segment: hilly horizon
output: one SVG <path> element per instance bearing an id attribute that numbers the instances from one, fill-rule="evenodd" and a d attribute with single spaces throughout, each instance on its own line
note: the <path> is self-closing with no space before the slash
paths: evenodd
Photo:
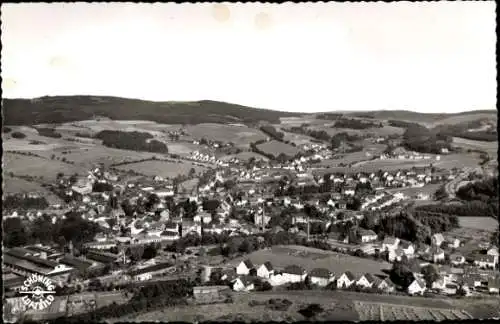
<path id="1" fill-rule="evenodd" d="M 229 123 L 256 123 L 263 121 L 278 124 L 281 117 L 296 117 L 323 113 L 325 112 L 288 112 L 276 110 L 251 107 L 227 102 L 210 100 L 190 101 L 154 101 L 108 96 L 78 95 L 70 96 L 47 96 L 29 99 L 2 98 L 2 105 L 4 125 L 30 125 L 48 123 L 60 123 L 91 119 L 97 116 L 118 120 L 146 120 L 169 124 Z M 423 123 L 430 123 L 456 116 L 496 115 L 496 110 L 476 110 L 457 113 L 423 113 L 406 110 L 352 111 L 332 111 L 328 113 L 340 113 L 354 117 L 361 117 L 377 119 L 411 120 Z"/>

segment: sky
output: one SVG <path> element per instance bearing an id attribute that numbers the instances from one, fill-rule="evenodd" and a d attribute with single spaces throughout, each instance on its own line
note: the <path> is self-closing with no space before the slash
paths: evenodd
<path id="1" fill-rule="evenodd" d="M 5 98 L 33 98 L 50 95 L 104 95 L 159 101 L 219 100 L 255 107 L 297 112 L 322 112 L 327 111 L 401 109 L 423 112 L 456 112 L 480 109 L 496 109 L 496 65 L 495 2 L 486 2 L 441 2 L 257 4 L 173 4 L 95 3 L 3 4 L 1 9 L 2 29 L 2 91 Z"/>

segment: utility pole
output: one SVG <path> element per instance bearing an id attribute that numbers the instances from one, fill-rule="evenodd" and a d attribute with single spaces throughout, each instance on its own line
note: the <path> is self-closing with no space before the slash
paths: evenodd
<path id="1" fill-rule="evenodd" d="M 307 241 L 311 240 L 310 239 L 310 222 L 309 215 L 307 215 Z"/>

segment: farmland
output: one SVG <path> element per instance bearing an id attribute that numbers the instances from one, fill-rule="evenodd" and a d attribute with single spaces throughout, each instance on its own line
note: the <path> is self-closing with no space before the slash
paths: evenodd
<path id="1" fill-rule="evenodd" d="M 422 187 L 404 188 L 400 188 L 388 189 L 385 191 L 392 193 L 400 192 L 407 196 L 412 197 L 416 196 L 420 193 L 424 194 L 428 194 L 432 199 L 432 196 L 441 185 L 442 184 L 429 184 Z"/>
<path id="2" fill-rule="evenodd" d="M 56 178 L 58 173 L 71 174 L 75 173 L 83 174 L 87 170 L 77 165 L 72 165 L 58 161 L 51 160 L 35 156 L 28 156 L 6 152 L 4 155 L 4 169 L 18 176 L 21 175 L 27 175 L 36 178 L 42 178 L 49 181 L 54 181 Z"/>
<path id="3" fill-rule="evenodd" d="M 191 125 L 186 127 L 186 131 L 195 139 L 199 139 L 206 138 L 207 140 L 220 141 L 225 143 L 232 142 L 237 146 L 244 147 L 248 147 L 250 142 L 253 142 L 267 138 L 261 131 L 242 125 L 212 124 L 206 123 L 208 124 Z"/>
<path id="4" fill-rule="evenodd" d="M 9 175 L 3 175 L 3 185 L 2 189 L 5 194 L 26 193 L 31 193 L 35 192 L 43 194 L 49 204 L 57 204 L 61 203 L 61 199 L 46 189 L 39 184 L 35 182 L 29 181 L 23 179 L 7 176 Z"/>
<path id="5" fill-rule="evenodd" d="M 491 217 L 459 217 L 459 223 L 462 228 L 468 228 L 487 231 L 492 231 L 492 232 L 498 229 L 498 225 L 499 225 L 497 220 Z"/>
<path id="6" fill-rule="evenodd" d="M 356 309 L 360 316 L 360 320 L 364 321 L 368 320 L 373 321 L 388 321 L 403 320 L 418 321 L 427 320 L 431 321 L 454 320 L 472 319 L 472 316 L 464 310 L 454 309 L 424 307 L 404 306 L 390 304 L 354 301 Z"/>
<path id="7" fill-rule="evenodd" d="M 197 173 L 199 173 L 206 169 L 197 165 L 191 162 L 183 161 L 174 162 L 155 160 L 149 160 L 147 161 L 133 163 L 117 166 L 116 168 L 120 170 L 125 171 L 132 170 L 140 174 L 148 176 L 155 176 L 157 175 L 163 177 L 174 177 L 180 174 L 185 174 L 186 176 L 193 167 Z"/>
<path id="8" fill-rule="evenodd" d="M 288 156 L 294 156 L 299 153 L 299 149 L 296 148 L 288 144 L 274 140 L 273 140 L 257 145 L 257 148 L 267 154 L 271 154 L 275 156 L 277 156 L 281 154 L 282 153 Z"/>
<path id="9" fill-rule="evenodd" d="M 383 275 L 382 269 L 390 269 L 390 264 L 385 262 L 380 262 L 372 260 L 359 258 L 343 254 L 311 248 L 299 246 L 277 246 L 269 249 L 256 251 L 252 253 L 244 258 L 237 258 L 231 261 L 229 265 L 237 266 L 243 259 L 249 258 L 254 264 L 259 265 L 267 261 L 271 261 L 275 267 L 281 268 L 295 264 L 303 267 L 307 270 L 312 270 L 313 268 L 320 267 L 326 268 L 337 274 L 347 271 L 350 271 L 355 274 L 362 274 L 368 272 L 375 274 L 379 274 Z"/>
<path id="10" fill-rule="evenodd" d="M 457 137 L 453 137 L 453 145 L 457 147 L 460 147 L 466 149 L 472 149 L 484 151 L 491 155 L 493 157 L 497 156 L 498 146 L 498 142 L 477 141 L 475 140 L 466 139 Z"/>

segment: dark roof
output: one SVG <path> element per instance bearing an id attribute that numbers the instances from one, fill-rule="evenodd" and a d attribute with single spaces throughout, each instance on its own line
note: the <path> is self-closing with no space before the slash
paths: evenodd
<path id="1" fill-rule="evenodd" d="M 356 278 L 352 272 L 348 271 L 347 271 L 344 273 L 350 281 L 352 281 L 356 279 Z"/>
<path id="2" fill-rule="evenodd" d="M 301 267 L 296 265 L 289 265 L 291 266 L 287 266 L 283 271 L 283 273 L 292 274 L 301 275 L 305 274 L 305 270 Z"/>
<path id="3" fill-rule="evenodd" d="M 74 267 L 81 271 L 83 271 L 87 269 L 92 266 L 93 263 L 89 261 L 83 260 L 84 259 L 74 257 L 70 255 L 67 255 L 61 259 L 60 262 L 67 265 Z"/>
<path id="4" fill-rule="evenodd" d="M 246 260 L 243 261 L 243 262 L 248 269 L 253 269 L 254 267 L 253 263 L 248 259 Z"/>
<path id="5" fill-rule="evenodd" d="M 162 262 L 164 263 L 159 263 L 154 265 L 143 268 L 130 271 L 129 274 L 132 276 L 134 276 L 146 273 L 157 271 L 169 268 L 173 266 L 173 264 L 168 262 Z"/>
<path id="6" fill-rule="evenodd" d="M 3 284 L 4 288 L 13 288 L 22 286 L 26 278 L 21 276 L 18 276 L 14 278 L 8 278 L 10 279 L 3 280 Z"/>
<path id="7" fill-rule="evenodd" d="M 27 254 L 28 253 L 32 253 L 31 251 L 21 248 L 12 248 L 14 249 L 9 249 L 4 251 L 6 255 L 7 254 L 19 259 L 23 259 L 31 262 L 37 265 L 50 268 L 55 268 L 58 264 L 59 263 L 53 261 L 44 259 Z"/>
<path id="8" fill-rule="evenodd" d="M 264 263 L 264 266 L 268 269 L 266 270 L 272 271 L 273 269 L 273 267 L 270 261 L 268 261 Z"/>
<path id="9" fill-rule="evenodd" d="M 316 268 L 310 271 L 309 275 L 311 277 L 324 278 L 328 279 L 332 277 L 333 275 L 333 273 L 327 269 L 325 268 Z"/>
<path id="10" fill-rule="evenodd" d="M 375 282 L 375 278 L 372 274 L 368 273 L 367 272 L 364 276 L 367 280 L 369 283 L 373 283 Z"/>
<path id="11" fill-rule="evenodd" d="M 91 250 L 87 252 L 86 257 L 89 259 L 104 263 L 111 263 L 115 262 L 118 258 L 119 256 L 115 254 L 108 253 L 94 250 Z"/>
<path id="12" fill-rule="evenodd" d="M 248 286 L 253 283 L 253 279 L 249 276 L 239 276 L 238 279 L 241 280 L 242 283 L 246 286 Z"/>
<path id="13" fill-rule="evenodd" d="M 494 262 L 495 258 L 493 255 L 478 255 L 475 259 L 476 261 L 487 262 L 491 263 Z"/>

